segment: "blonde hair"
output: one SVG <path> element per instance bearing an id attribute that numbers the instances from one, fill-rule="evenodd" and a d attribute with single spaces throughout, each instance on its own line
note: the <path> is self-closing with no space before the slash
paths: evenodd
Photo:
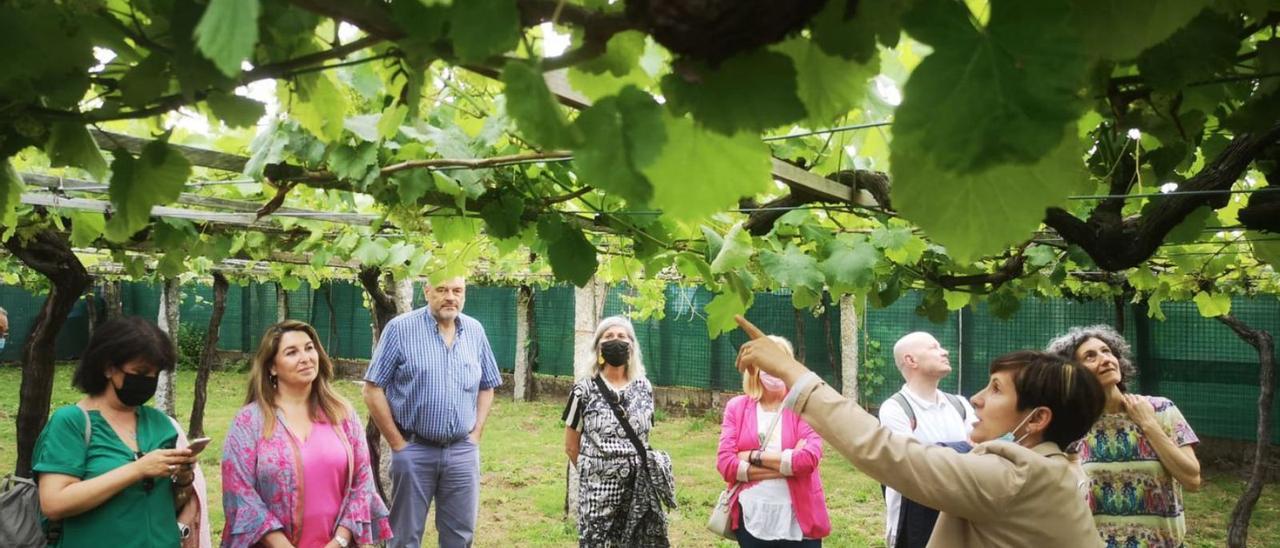
<path id="1" fill-rule="evenodd" d="M 310 416 L 313 421 L 323 417 L 331 424 L 335 425 L 346 417 L 351 408 L 349 403 L 331 387 L 334 376 L 334 365 L 321 344 L 314 328 L 306 323 L 294 320 L 287 320 L 273 325 L 266 330 L 252 362 L 248 388 L 245 404 L 257 403 L 263 416 L 263 439 L 271 438 L 276 419 L 278 389 L 271 381 L 271 369 L 283 335 L 290 332 L 303 332 L 310 338 L 318 354 L 318 369 L 310 394 Z"/>
<path id="2" fill-rule="evenodd" d="M 575 380 L 591 379 L 604 367 L 600 363 L 600 349 L 601 339 L 606 331 L 615 327 L 621 327 L 625 330 L 629 344 L 631 356 L 626 366 L 627 378 L 628 382 L 645 377 L 645 368 L 640 347 L 638 343 L 632 322 L 624 316 L 617 315 L 605 318 L 600 322 L 595 330 L 591 346 L 581 353 L 575 361 Z"/>
<path id="3" fill-rule="evenodd" d="M 742 372 L 742 380 L 743 392 L 751 398 L 758 400 L 762 397 L 764 390 L 762 385 L 759 380 L 759 369 L 754 367 L 750 367 Z M 785 338 L 777 335 L 767 335 L 768 338 L 783 348 L 793 359 L 795 355 L 793 346 L 791 342 Z"/>

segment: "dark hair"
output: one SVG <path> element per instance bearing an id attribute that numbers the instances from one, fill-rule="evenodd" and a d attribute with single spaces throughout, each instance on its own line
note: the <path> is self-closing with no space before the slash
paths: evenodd
<path id="1" fill-rule="evenodd" d="M 173 371 L 176 361 L 176 353 L 173 343 L 166 333 L 153 323 L 140 317 L 128 316 L 109 320 L 96 328 L 86 347 L 72 379 L 72 386 L 89 395 L 96 395 L 105 391 L 107 383 L 106 372 L 109 368 L 119 368 L 132 361 L 140 360 L 162 371 Z"/>
<path id="2" fill-rule="evenodd" d="M 1012 372 L 1017 396 L 1017 410 L 1022 411 L 1039 407 L 1046 407 L 1052 412 L 1052 420 L 1043 432 L 1044 440 L 1056 443 L 1063 449 L 1083 437 L 1101 415 L 1105 404 L 1105 396 L 1099 380 L 1086 368 L 1061 356 L 1039 351 L 1024 350 L 1012 352 L 998 357 L 991 362 L 990 373 Z"/>
<path id="3" fill-rule="evenodd" d="M 1121 379 L 1117 386 L 1122 393 L 1127 393 L 1127 381 L 1137 374 L 1136 368 L 1133 364 L 1131 348 L 1123 336 L 1113 328 L 1104 324 L 1099 324 L 1085 327 L 1073 327 L 1066 333 L 1055 338 L 1048 344 L 1046 351 L 1057 354 L 1065 359 L 1074 361 L 1077 349 L 1090 339 L 1097 339 L 1107 345 L 1118 362 Z"/>

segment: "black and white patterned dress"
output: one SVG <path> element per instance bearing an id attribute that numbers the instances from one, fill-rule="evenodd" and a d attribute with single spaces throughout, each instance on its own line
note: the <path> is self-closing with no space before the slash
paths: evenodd
<path id="1" fill-rule="evenodd" d="M 587 547 L 638 546 L 669 546 L 666 517 L 652 496 L 647 474 L 636 476 L 641 463 L 638 454 L 596 383 L 591 378 L 575 382 L 563 415 L 566 425 L 582 433 L 578 463 L 579 487 L 578 527 L 580 546 Z M 646 444 L 653 421 L 654 407 L 652 386 L 642 377 L 630 383 L 618 393 L 608 394 L 609 398 L 618 398 L 636 435 Z"/>

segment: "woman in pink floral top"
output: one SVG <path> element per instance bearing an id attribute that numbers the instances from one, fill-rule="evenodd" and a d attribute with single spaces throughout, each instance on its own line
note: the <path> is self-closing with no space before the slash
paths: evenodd
<path id="1" fill-rule="evenodd" d="M 287 320 L 269 328 L 253 361 L 246 404 L 236 415 L 223 448 L 222 473 L 225 522 L 222 540 L 223 548 L 271 547 L 336 548 L 381 542 L 391 537 L 387 507 L 376 492 L 363 427 L 354 409 L 330 387 L 335 370 L 310 324 Z"/>

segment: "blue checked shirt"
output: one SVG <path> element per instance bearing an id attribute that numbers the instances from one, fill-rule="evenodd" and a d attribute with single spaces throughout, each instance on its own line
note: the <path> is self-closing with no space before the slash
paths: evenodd
<path id="1" fill-rule="evenodd" d="M 381 387 L 385 392 L 393 418 L 403 434 L 414 434 L 442 444 L 465 437 L 476 425 L 477 391 L 495 388 L 502 383 L 496 361 L 482 325 L 472 317 L 460 313 L 456 319 L 457 329 L 452 349 L 445 345 L 436 320 L 426 306 L 390 320 L 382 334 L 365 376 L 365 380 Z"/>

